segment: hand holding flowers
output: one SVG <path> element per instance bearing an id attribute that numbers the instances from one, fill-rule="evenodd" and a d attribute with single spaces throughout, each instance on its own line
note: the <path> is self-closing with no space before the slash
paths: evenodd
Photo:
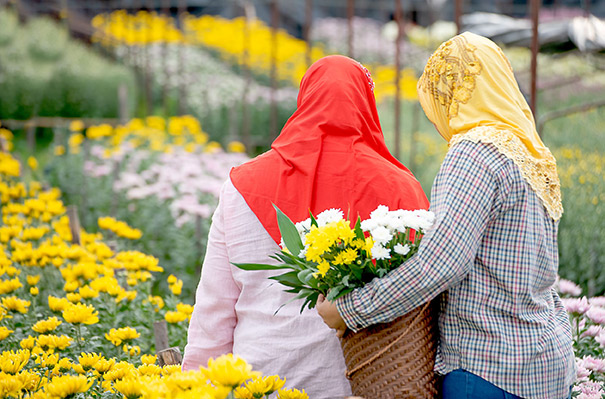
<path id="1" fill-rule="evenodd" d="M 246 270 L 286 270 L 286 273 L 270 277 L 288 288 L 286 291 L 297 295 L 293 299 L 305 299 L 301 309 L 315 307 L 320 295 L 324 295 L 328 301 L 332 301 L 371 281 L 374 277 L 382 277 L 399 266 L 417 252 L 421 236 L 434 222 L 434 214 L 425 210 L 398 210 L 390 211 L 385 205 L 381 205 L 370 214 L 370 219 L 362 221 L 358 218 L 353 228 L 340 209 L 330 209 L 295 224 L 276 207 L 279 227 L 282 235 L 282 250 L 272 257 L 280 263 L 276 265 L 258 264 L 235 264 L 240 268 Z"/>

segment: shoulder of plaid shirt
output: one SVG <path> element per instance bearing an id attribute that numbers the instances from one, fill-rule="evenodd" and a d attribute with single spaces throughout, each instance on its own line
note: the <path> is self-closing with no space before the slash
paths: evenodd
<path id="1" fill-rule="evenodd" d="M 439 318 L 440 340 L 435 369 L 441 375 L 460 368 L 478 375 L 504 390 L 525 398 L 566 398 L 576 377 L 576 370 L 569 319 L 554 288 L 558 270 L 557 223 L 549 217 L 540 200 L 523 178 L 518 167 L 491 144 L 462 141 L 449 149 L 433 185 L 431 197 L 431 209 L 436 215 L 436 223 L 424 236 L 417 254 L 397 269 L 336 301 L 339 312 L 351 330 L 356 331 L 373 324 L 390 321 L 443 293 Z"/>

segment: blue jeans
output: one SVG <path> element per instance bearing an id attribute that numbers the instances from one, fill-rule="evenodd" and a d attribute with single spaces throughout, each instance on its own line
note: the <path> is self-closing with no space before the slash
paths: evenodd
<path id="1" fill-rule="evenodd" d="M 497 387 L 489 382 L 478 376 L 462 369 L 458 369 L 449 373 L 443 378 L 442 387 L 442 399 L 521 399 L 523 398 L 507 392 Z M 568 398 L 571 399 L 571 389 Z"/>

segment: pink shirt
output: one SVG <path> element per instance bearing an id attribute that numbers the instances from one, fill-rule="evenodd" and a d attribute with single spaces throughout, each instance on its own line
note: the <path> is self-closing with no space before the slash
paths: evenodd
<path id="1" fill-rule="evenodd" d="M 242 271 L 230 263 L 276 263 L 268 257 L 278 252 L 279 248 L 261 224 L 229 179 L 221 190 L 219 204 L 213 216 L 201 278 L 196 294 L 196 302 L 189 328 L 188 339 L 182 366 L 183 370 L 197 369 L 201 365 L 206 365 L 209 358 L 232 352 L 240 356 L 264 375 L 278 375 L 286 380 L 286 387 L 304 389 L 312 399 L 331 399 L 351 395 L 350 385 L 345 376 L 345 366 L 340 344 L 333 331 L 327 327 L 314 309 L 306 309 L 300 314 L 301 301 L 297 300 L 288 304 L 275 313 L 281 305 L 291 300 L 295 295 L 283 292 L 284 287 L 267 277 L 277 273 L 273 271 Z"/>

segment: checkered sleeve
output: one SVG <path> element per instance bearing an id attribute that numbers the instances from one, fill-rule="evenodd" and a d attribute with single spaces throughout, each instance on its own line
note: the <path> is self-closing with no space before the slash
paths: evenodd
<path id="1" fill-rule="evenodd" d="M 376 279 L 364 286 L 337 300 L 336 305 L 348 327 L 355 332 L 370 325 L 390 321 L 429 301 L 445 290 L 463 280 L 468 273 L 474 260 L 490 217 L 498 205 L 498 187 L 493 160 L 483 144 L 463 141 L 449 150 L 433 185 L 431 210 L 437 215 L 435 225 L 425 234 L 417 254 L 401 266 L 382 278 Z"/>

